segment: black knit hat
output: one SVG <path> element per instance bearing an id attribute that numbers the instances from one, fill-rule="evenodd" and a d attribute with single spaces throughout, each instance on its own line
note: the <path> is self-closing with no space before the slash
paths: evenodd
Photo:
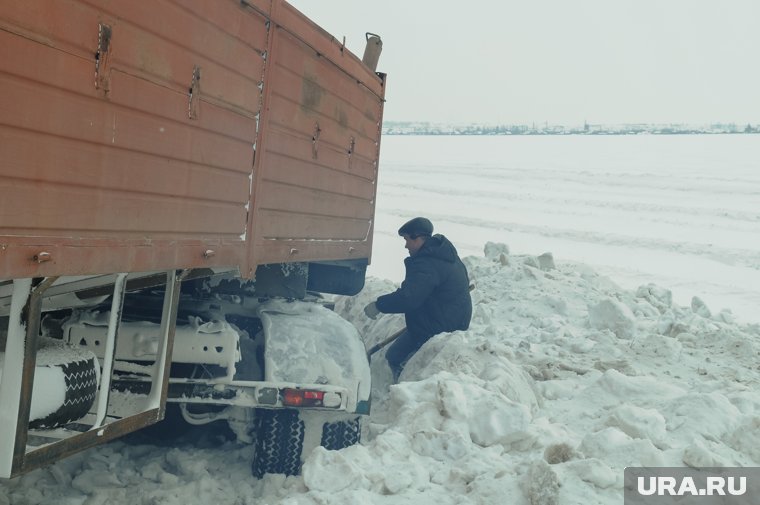
<path id="1" fill-rule="evenodd" d="M 432 236 L 433 232 L 433 225 L 430 220 L 423 217 L 417 217 L 405 223 L 398 231 L 399 236 L 407 235 L 413 238 L 424 235 L 425 236 Z"/>

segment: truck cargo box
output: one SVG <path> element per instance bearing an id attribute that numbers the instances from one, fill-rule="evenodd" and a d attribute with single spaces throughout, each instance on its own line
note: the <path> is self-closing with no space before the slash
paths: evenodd
<path id="1" fill-rule="evenodd" d="M 268 263 L 369 259 L 385 81 L 341 44 L 282 0 L 153 0 L 145 3 L 110 0 L 2 0 L 0 11 L 0 279 L 165 270 L 173 268 L 231 267 L 250 278 L 258 265 Z"/>

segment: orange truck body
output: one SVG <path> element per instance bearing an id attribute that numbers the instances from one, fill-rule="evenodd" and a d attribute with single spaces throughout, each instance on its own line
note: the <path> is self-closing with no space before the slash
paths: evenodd
<path id="1" fill-rule="evenodd" d="M 133 2 L 114 0 L 0 0 L 0 279 L 226 267 L 237 269 L 242 277 L 251 278 L 259 264 L 370 259 L 385 77 L 372 71 L 335 39 L 282 0 L 157 0 Z"/>

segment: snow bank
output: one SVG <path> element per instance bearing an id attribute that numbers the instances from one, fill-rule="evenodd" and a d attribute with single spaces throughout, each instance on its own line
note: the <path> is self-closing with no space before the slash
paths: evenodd
<path id="1" fill-rule="evenodd" d="M 410 361 L 397 384 L 392 386 L 382 350 L 373 356 L 373 414 L 364 424 L 364 443 L 335 453 L 318 448 L 309 454 L 301 477 L 268 476 L 258 482 L 250 476 L 251 447 L 230 442 L 172 448 L 116 442 L 0 485 L 0 504 L 183 504 L 187 503 L 244 504 L 491 504 L 622 503 L 623 468 L 644 465 L 689 466 L 760 466 L 760 326 L 735 324 L 729 312 L 715 313 L 698 301 L 685 308 L 674 304 L 669 289 L 650 284 L 628 292 L 586 267 L 537 256 L 514 256 L 505 245 L 489 244 L 485 256 L 465 258 L 473 283 L 474 316 L 470 330 L 435 336 Z M 372 322 L 361 312 L 365 304 L 395 287 L 387 281 L 370 278 L 364 291 L 355 297 L 338 299 L 336 310 L 354 323 L 370 347 L 403 326 L 403 318 L 388 314 Z"/>

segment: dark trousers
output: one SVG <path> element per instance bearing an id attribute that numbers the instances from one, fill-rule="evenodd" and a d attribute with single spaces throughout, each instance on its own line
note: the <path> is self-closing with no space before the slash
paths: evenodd
<path id="1" fill-rule="evenodd" d="M 387 350 L 385 356 L 393 374 L 394 382 L 397 382 L 401 372 L 406 363 L 417 350 L 419 350 L 426 340 L 417 338 L 410 334 L 406 329 L 393 343 Z"/>

